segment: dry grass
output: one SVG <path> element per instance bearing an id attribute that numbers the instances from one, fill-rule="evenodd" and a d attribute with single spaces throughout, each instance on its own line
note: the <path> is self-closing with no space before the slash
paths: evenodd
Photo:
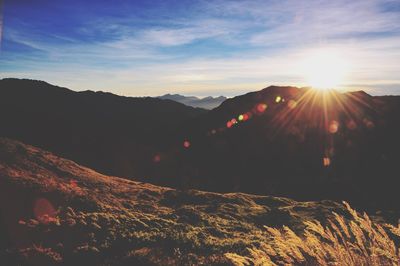
<path id="1" fill-rule="evenodd" d="M 347 219 L 343 216 L 333 213 L 334 217 L 324 226 L 317 220 L 308 221 L 304 222 L 306 227 L 302 235 L 298 235 L 289 228 L 285 226 L 279 229 L 266 226 L 268 242 L 267 240 L 258 247 L 248 248 L 249 256 L 243 256 L 233 253 L 228 253 L 224 255 L 234 264 L 239 266 L 250 265 L 368 265 L 400 265 L 400 250 L 399 246 L 400 226 L 396 227 L 388 224 L 379 224 L 372 221 L 366 213 L 361 215 L 351 208 L 348 203 L 344 202 L 346 208 L 350 215 L 350 219 Z"/>
<path id="2" fill-rule="evenodd" d="M 0 226 L 0 260 L 0 265 L 147 265 L 232 265 L 232 261 L 238 265 L 283 263 L 300 264 L 318 264 L 318 259 L 330 262 L 359 259 L 356 255 L 372 249 L 379 260 L 393 264 L 397 257 L 396 248 L 382 229 L 363 216 L 351 219 L 351 223 L 333 212 L 348 217 L 348 210 L 342 205 L 332 201 L 310 202 L 297 202 L 289 199 L 236 193 L 222 194 L 192 190 L 183 191 L 102 175 L 82 166 L 33 147 L 0 138 Z M 352 232 L 364 233 L 364 238 L 373 239 L 373 244 L 365 244 L 357 251 L 357 244 Z M 303 231 L 307 226 L 309 240 L 318 243 L 313 246 L 311 242 L 302 246 L 303 240 L 295 234 Z M 303 222 L 317 220 L 323 223 L 329 219 L 334 220 L 328 231 L 317 222 Z M 34 212 L 45 202 L 54 207 L 41 212 Z M 399 235 L 400 228 L 385 227 L 388 233 Z M 356 251 L 348 255 L 342 242 Z M 332 255 L 340 248 L 345 249 L 337 259 Z M 239 256 L 247 253 L 247 247 L 254 247 L 248 257 Z M 322 242 L 326 243 L 319 254 L 316 248 Z M 336 248 L 329 237 L 338 238 Z M 258 244 L 268 238 L 276 240 L 263 244 Z M 289 226 L 281 231 L 272 227 Z M 227 252 L 241 254 L 225 256 Z M 364 232 L 372 232 L 372 238 Z M 271 226 L 265 231 L 263 225 Z"/>
<path id="3" fill-rule="evenodd" d="M 316 219 L 324 220 L 332 215 L 332 210 L 341 213 L 345 210 L 341 205 L 331 201 L 315 202 L 297 202 L 291 199 L 235 193 L 222 194 L 192 190 L 182 191 L 103 175 L 42 150 L 13 141 L 0 138 L 0 226 L 0 247 L 0 265 L 115 265 L 232 265 L 224 255 L 227 252 L 242 254 L 248 248 L 264 240 L 267 234 L 262 225 L 277 226 L 286 224 L 299 229 L 304 227 L 302 221 Z"/>

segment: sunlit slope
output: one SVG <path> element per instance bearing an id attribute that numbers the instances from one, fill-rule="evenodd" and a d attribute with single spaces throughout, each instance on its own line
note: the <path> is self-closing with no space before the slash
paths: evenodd
<path id="1" fill-rule="evenodd" d="M 106 176 L 37 148 L 7 139 L 0 139 L 0 245 L 1 249 L 0 260 L 19 265 L 55 265 L 63 263 L 67 265 L 166 265 L 230 264 L 223 255 L 226 252 L 244 253 L 246 247 L 256 244 L 265 237 L 264 225 L 276 226 L 287 225 L 300 229 L 303 221 L 313 218 L 323 220 L 333 211 L 342 212 L 340 205 L 329 201 L 300 203 L 288 199 L 237 193 L 221 194 L 196 191 L 178 191 L 173 189 Z"/>

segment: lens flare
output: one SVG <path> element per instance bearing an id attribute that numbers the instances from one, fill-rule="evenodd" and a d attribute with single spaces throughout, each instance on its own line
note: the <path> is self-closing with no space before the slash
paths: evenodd
<path id="1" fill-rule="evenodd" d="M 257 105 L 257 110 L 259 113 L 263 113 L 267 108 L 267 104 L 263 103 L 261 103 Z"/>
<path id="2" fill-rule="evenodd" d="M 158 163 L 161 161 L 161 156 L 158 154 L 156 154 L 153 158 L 153 162 Z"/>
<path id="3" fill-rule="evenodd" d="M 335 134 L 338 131 L 339 127 L 339 123 L 336 121 L 334 120 L 330 122 L 328 130 L 331 134 Z"/>
<path id="4" fill-rule="evenodd" d="M 330 166 L 331 162 L 330 158 L 328 157 L 324 157 L 323 160 L 323 166 L 326 167 Z"/>
<path id="5" fill-rule="evenodd" d="M 183 143 L 184 148 L 189 148 L 191 145 L 191 143 L 187 140 L 186 139 Z"/>

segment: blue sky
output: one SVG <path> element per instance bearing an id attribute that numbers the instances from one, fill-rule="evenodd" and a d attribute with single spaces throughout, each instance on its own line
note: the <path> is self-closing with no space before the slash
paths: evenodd
<path id="1" fill-rule="evenodd" d="M 160 95 L 170 92 L 201 96 L 210 95 L 236 95 L 265 87 L 272 84 L 305 86 L 310 85 L 304 74 L 305 62 L 316 53 L 332 54 L 342 59 L 348 67 L 345 77 L 340 80 L 339 88 L 351 90 L 364 89 L 373 94 L 400 94 L 400 0 L 306 1 L 294 0 L 264 1 L 188 1 L 184 0 L 166 1 L 88 0 L 84 1 L 70 0 L 3 0 L 2 39 L 0 58 L 0 78 L 13 77 L 38 79 L 77 90 L 103 90 L 124 95 Z"/>

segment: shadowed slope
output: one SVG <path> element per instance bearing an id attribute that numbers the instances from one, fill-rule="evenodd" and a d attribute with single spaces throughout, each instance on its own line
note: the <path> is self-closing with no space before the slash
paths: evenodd
<path id="1" fill-rule="evenodd" d="M 144 98 L 124 97 L 109 93 L 88 91 L 76 92 L 40 81 L 12 79 L 2 79 L 0 83 L 0 136 L 13 138 L 46 149 L 102 172 L 123 177 L 147 176 L 147 167 L 151 167 L 154 154 L 167 145 L 170 134 L 181 123 L 207 111 L 202 109 L 189 107 L 179 103 L 148 97 Z"/>
<path id="2" fill-rule="evenodd" d="M 162 177 L 153 183 L 171 184 L 175 181 L 184 187 L 195 187 L 200 189 L 218 191 L 238 191 L 289 197 L 302 200 L 314 200 L 323 199 L 346 200 L 356 207 L 379 209 L 398 209 L 398 196 L 397 189 L 400 185 L 398 177 L 400 161 L 400 126 L 398 122 L 400 114 L 400 96 L 373 97 L 361 91 L 357 92 L 342 93 L 332 90 L 323 92 L 305 88 L 271 86 L 262 90 L 226 100 L 221 106 L 188 122 L 178 139 L 186 138 L 190 140 L 192 146 L 184 152 L 166 159 L 165 168 L 160 164 L 158 172 Z M 171 170 L 176 172 L 168 174 Z"/>
<path id="3" fill-rule="evenodd" d="M 82 264 L 89 265 L 158 265 L 223 264 L 228 263 L 222 255 L 226 252 L 245 252 L 245 247 L 258 243 L 264 236 L 263 225 L 277 226 L 283 224 L 302 229 L 302 221 L 314 218 L 324 220 L 334 210 L 340 213 L 343 207 L 330 201 L 300 203 L 288 199 L 235 193 L 221 194 L 196 191 L 181 192 L 173 189 L 106 176 L 67 160 L 59 158 L 48 152 L 8 139 L 0 139 L 0 215 L 3 226 L 0 231 L 2 241 L 1 260 L 26 265 Z"/>

